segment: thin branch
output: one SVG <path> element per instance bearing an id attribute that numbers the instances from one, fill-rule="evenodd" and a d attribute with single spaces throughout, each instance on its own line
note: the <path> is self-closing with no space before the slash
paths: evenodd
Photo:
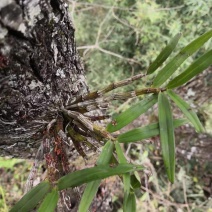
<path id="1" fill-rule="evenodd" d="M 91 7 L 98 7 L 108 9 L 114 8 L 114 9 L 126 11 L 133 11 L 137 10 L 137 6 L 136 8 L 135 4 L 130 7 L 123 7 L 113 6 L 101 4 L 90 3 L 78 2 L 75 1 L 77 5 L 83 5 Z M 156 12 L 158 11 L 162 11 L 177 10 L 182 8 L 186 6 L 184 5 L 181 5 L 174 7 L 160 8 L 155 10 Z M 71 3 L 73 2 L 71 0 L 67 0 Z"/>
<path id="2" fill-rule="evenodd" d="M 96 45 L 85 45 L 87 46 L 83 46 L 77 47 L 77 50 L 86 49 L 97 49 L 99 47 Z"/>
<path id="3" fill-rule="evenodd" d="M 185 5 L 180 5 L 180 6 L 165 8 L 160 8 L 153 11 L 159 12 L 157 11 L 163 11 L 176 10 L 180 9 L 184 7 L 185 7 Z"/>
<path id="4" fill-rule="evenodd" d="M 100 51 L 109 55 L 111 55 L 123 60 L 127 61 L 131 63 L 135 63 L 140 65 L 141 67 L 141 63 L 138 61 L 134 59 L 130 58 L 124 57 L 121 55 L 108 50 L 104 49 L 100 47 L 95 44 L 96 45 L 89 45 L 77 47 L 77 50 L 80 50 L 85 49 L 85 52 L 82 54 L 85 55 L 89 50 L 93 50 L 95 49 Z"/>
<path id="5" fill-rule="evenodd" d="M 100 22 L 99 28 L 97 34 L 96 40 L 95 44 L 98 45 L 99 45 L 99 41 L 102 30 L 102 28 L 104 24 L 108 18 L 112 10 L 111 8 L 105 16 L 101 23 Z"/>
<path id="6" fill-rule="evenodd" d="M 126 26 L 134 30 L 135 31 L 139 30 L 138 29 L 132 26 L 123 20 L 122 20 L 117 16 L 116 15 L 113 9 L 112 13 L 113 17 L 119 22 L 125 26 Z"/>
<path id="7" fill-rule="evenodd" d="M 82 5 L 95 7 L 99 7 L 103 8 L 108 9 L 114 8 L 120 10 L 128 11 L 133 9 L 134 5 L 130 7 L 123 7 L 113 6 L 101 4 L 91 3 L 77 2 L 75 3 L 78 5 Z M 67 1 L 71 2 L 73 1 L 69 0 Z"/>
<path id="8" fill-rule="evenodd" d="M 125 60 L 129 62 L 139 64 L 141 67 L 141 63 L 138 61 L 134 59 L 130 58 L 123 57 L 122 55 L 109 51 L 104 49 L 100 47 L 98 47 L 98 51 L 99 49 L 100 51 L 105 53 L 119 58 L 123 60 Z"/>

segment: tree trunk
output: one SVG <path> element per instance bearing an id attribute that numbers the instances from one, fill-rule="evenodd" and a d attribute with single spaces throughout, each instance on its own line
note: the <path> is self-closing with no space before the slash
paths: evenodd
<path id="1" fill-rule="evenodd" d="M 5 0 L 0 2 L 0 156 L 9 156 L 21 158 L 33 158 L 35 155 L 42 140 L 44 129 L 50 121 L 58 116 L 58 109 L 62 106 L 66 106 L 75 100 L 77 96 L 87 93 L 88 89 L 84 75 L 84 69 L 76 49 L 73 24 L 68 14 L 68 5 L 61 0 L 25 0 L 9 1 Z"/>

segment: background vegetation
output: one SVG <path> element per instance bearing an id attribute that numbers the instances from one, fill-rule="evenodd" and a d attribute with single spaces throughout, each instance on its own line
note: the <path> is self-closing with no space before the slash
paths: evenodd
<path id="1" fill-rule="evenodd" d="M 91 88 L 103 87 L 113 81 L 118 81 L 146 70 L 148 66 L 156 57 L 165 45 L 176 33 L 181 32 L 182 34 L 177 50 L 186 45 L 192 40 L 208 30 L 212 24 L 211 14 L 212 2 L 208 0 L 155 1 L 151 0 L 142 1 L 138 0 L 106 0 L 102 1 L 94 0 L 89 0 L 85 1 L 75 1 L 70 4 L 70 13 L 73 18 L 76 30 L 76 37 L 78 49 L 84 61 L 85 67 L 87 71 L 87 80 Z M 197 135 L 190 127 L 184 127 L 176 132 L 177 138 L 178 153 L 176 181 L 172 186 L 165 177 L 162 159 L 158 145 L 158 138 L 156 137 L 143 143 L 140 143 L 124 146 L 127 155 L 129 159 L 144 165 L 151 171 L 151 177 L 147 174 L 141 176 L 142 184 L 142 188 L 137 190 L 137 203 L 138 211 L 189 211 L 208 211 L 212 210 L 211 190 L 212 184 L 212 167 L 211 163 L 210 152 L 198 151 L 198 145 L 200 140 L 205 141 L 209 150 L 211 147 L 211 126 L 210 122 L 211 116 L 211 107 L 209 99 L 209 93 L 199 89 L 209 88 L 211 85 L 211 73 L 209 71 L 197 77 L 192 84 L 179 91 L 195 106 L 204 121 L 208 134 L 200 135 L 197 140 Z M 19 199 L 23 192 L 24 184 L 29 173 L 31 162 L 26 162 L 22 160 L 10 160 L 0 159 L 0 166 L 1 181 L 0 192 L 0 211 L 6 211 L 13 203 Z M 147 115 L 141 117 L 128 128 L 147 123 L 152 119 L 157 119 L 152 110 Z M 116 211 L 121 207 L 122 197 L 118 191 L 114 191 L 114 211 Z M 197 54 L 193 56 L 193 60 L 200 53 L 206 51 L 212 44 L 210 40 Z M 113 111 L 118 112 L 129 106 L 126 105 L 118 107 L 114 104 Z M 191 62 L 192 58 L 184 63 L 184 68 Z M 142 89 L 142 84 L 140 80 L 138 86 Z M 177 109 L 174 116 L 178 116 Z M 204 94 L 207 99 L 202 99 Z M 132 89 L 132 85 L 127 88 Z M 199 82 L 200 87 L 196 86 Z"/>

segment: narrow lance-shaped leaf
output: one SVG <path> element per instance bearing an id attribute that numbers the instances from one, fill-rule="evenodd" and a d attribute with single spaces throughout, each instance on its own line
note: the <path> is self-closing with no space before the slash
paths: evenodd
<path id="1" fill-rule="evenodd" d="M 123 211 L 126 212 L 130 211 L 134 211 L 134 210 L 136 207 L 135 203 L 135 199 L 134 188 L 140 188 L 140 184 L 141 185 L 137 177 L 139 178 L 139 176 L 136 177 L 135 174 L 138 172 L 134 172 L 134 174 L 130 175 L 130 173 L 127 173 L 123 175 L 124 193 Z M 123 150 L 122 150 L 120 145 L 118 141 L 115 142 L 116 151 L 118 158 L 119 163 L 127 163 L 127 160 L 124 155 Z M 130 190 L 131 186 L 132 188 L 130 192 Z M 131 184 L 133 181 L 133 185 Z"/>
<path id="2" fill-rule="evenodd" d="M 206 42 L 212 37 L 212 30 L 211 30 L 207 32 L 193 41 L 181 50 L 167 65 L 160 70 L 158 74 L 155 78 L 153 82 L 153 86 L 156 87 L 158 87 L 162 85 L 178 68 L 187 58 L 195 52 Z"/>
<path id="3" fill-rule="evenodd" d="M 50 183 L 46 181 L 45 181 L 43 182 L 42 182 L 36 186 L 21 198 L 21 200 L 16 203 L 16 205 L 9 211 L 12 212 L 18 212 L 16 211 L 26 212 L 30 211 L 42 200 L 49 191 L 51 186 L 50 187 Z"/>
<path id="4" fill-rule="evenodd" d="M 152 74 L 156 69 L 157 71 L 157 68 L 161 66 L 163 63 L 169 56 L 173 51 L 175 48 L 181 36 L 181 33 L 179 33 L 175 35 L 168 44 L 161 52 L 155 60 L 149 67 L 147 71 L 147 75 L 150 74 Z"/>
<path id="5" fill-rule="evenodd" d="M 130 176 L 131 186 L 133 189 L 136 189 L 141 187 L 141 180 L 139 175 L 138 172 L 134 172 L 134 174 Z"/>
<path id="6" fill-rule="evenodd" d="M 134 191 L 133 193 L 130 193 L 127 199 L 125 212 L 136 212 L 136 199 Z"/>
<path id="7" fill-rule="evenodd" d="M 187 103 L 171 90 L 168 90 L 167 92 L 170 97 L 180 109 L 184 114 L 193 126 L 197 132 L 204 132 L 204 128 L 201 123 L 197 115 L 196 114 L 190 107 Z"/>
<path id="8" fill-rule="evenodd" d="M 147 139 L 152 137 L 155 136 L 159 135 L 159 124 L 158 122 L 156 123 L 150 124 L 146 126 L 140 128 L 136 128 L 120 135 L 119 134 L 118 138 L 117 138 L 120 143 L 126 143 L 139 141 L 143 139 Z M 176 128 L 183 125 L 188 122 L 186 119 L 177 119 L 173 121 L 174 127 L 175 128 Z"/>
<path id="9" fill-rule="evenodd" d="M 48 193 L 44 200 L 41 204 L 38 210 L 38 212 L 54 212 L 57 205 L 57 204 L 59 197 L 58 191 L 55 187 L 54 189 L 52 189 L 51 193 Z"/>
<path id="10" fill-rule="evenodd" d="M 122 128 L 140 116 L 140 115 L 144 113 L 150 108 L 157 102 L 157 95 L 152 95 L 150 96 L 143 99 L 143 100 L 132 106 L 130 108 L 123 112 L 115 118 L 112 122 L 108 124 L 107 129 L 109 132 L 113 132 L 118 130 Z"/>
<path id="11" fill-rule="evenodd" d="M 101 182 L 101 179 L 94 181 L 87 184 L 80 202 L 79 208 L 79 212 L 89 211 L 88 210 L 89 208 L 91 203 L 97 192 L 99 186 Z M 96 165 L 105 165 L 109 164 L 110 160 L 111 159 L 114 147 L 114 143 L 110 141 L 107 141 L 103 148 L 101 153 L 96 163 L 98 164 Z"/>
<path id="12" fill-rule="evenodd" d="M 58 189 L 60 190 L 65 189 L 71 187 L 75 187 L 95 180 L 102 179 L 112 176 L 117 175 L 121 175 L 129 172 L 138 170 L 142 170 L 142 167 L 140 166 L 129 164 L 121 164 L 114 167 L 111 167 L 107 165 L 101 165 L 91 168 L 89 168 L 73 172 L 59 179 L 58 184 Z"/>
<path id="13" fill-rule="evenodd" d="M 130 190 L 130 173 L 127 173 L 123 175 L 124 192 L 124 199 L 123 208 L 124 212 L 126 211 L 126 205 L 127 203 Z M 116 151 L 119 163 L 126 164 L 127 162 L 127 160 L 124 155 L 123 150 L 122 150 L 120 145 L 118 141 L 116 141 L 115 144 Z"/>
<path id="14" fill-rule="evenodd" d="M 189 81 L 192 78 L 198 74 L 203 71 L 211 65 L 212 65 L 212 50 L 210 50 L 199 58 L 193 63 L 182 73 L 168 83 L 167 87 L 168 89 L 178 87 Z"/>
<path id="15" fill-rule="evenodd" d="M 160 139 L 162 151 L 163 158 L 165 166 L 169 181 L 173 183 L 174 182 L 175 170 L 175 140 L 174 133 L 173 120 L 171 108 L 170 104 L 168 99 L 164 93 L 160 93 L 159 95 L 158 102 L 158 107 L 159 123 Z"/>
<path id="16" fill-rule="evenodd" d="M 120 163 L 124 163 L 122 164 L 127 163 L 128 163 L 127 160 L 124 155 L 123 150 L 122 150 L 120 145 L 118 141 L 116 141 L 115 144 L 116 151 L 118 158 L 118 162 Z"/>

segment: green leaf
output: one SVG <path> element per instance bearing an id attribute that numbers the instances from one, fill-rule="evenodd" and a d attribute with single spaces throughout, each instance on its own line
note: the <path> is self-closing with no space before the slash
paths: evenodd
<path id="1" fill-rule="evenodd" d="M 130 190 L 131 182 L 130 173 L 127 173 L 123 175 L 124 192 L 124 202 L 123 207 L 124 211 L 126 211 L 125 208 L 126 210 L 126 205 L 128 198 Z M 123 150 L 122 150 L 120 145 L 118 141 L 116 141 L 115 144 L 116 151 L 118 158 L 119 163 L 126 164 L 127 164 L 127 160 L 124 155 Z"/>
<path id="2" fill-rule="evenodd" d="M 10 211 L 11 212 L 19 212 L 19 211 L 23 212 L 27 212 L 32 210 L 46 195 L 49 192 L 50 188 L 51 187 L 49 182 L 45 181 L 43 182 L 42 182 L 36 186 L 21 198 Z"/>
<path id="3" fill-rule="evenodd" d="M 163 158 L 166 169 L 167 174 L 170 182 L 174 183 L 175 171 L 175 143 L 174 130 L 172 113 L 170 104 L 168 99 L 165 94 L 161 92 L 162 93 L 159 93 L 158 103 L 159 123 L 160 139 L 162 151 Z"/>
<path id="4" fill-rule="evenodd" d="M 131 180 L 130 178 L 132 188 L 135 189 L 140 188 L 141 187 L 141 183 L 140 178 L 138 174 L 138 172 L 134 172 L 133 176 L 132 174 L 131 176 Z"/>
<path id="5" fill-rule="evenodd" d="M 156 87 L 158 87 L 162 85 L 178 68 L 187 58 L 195 52 L 206 42 L 212 37 L 212 30 L 211 30 L 207 32 L 193 41 L 181 50 L 165 67 L 160 70 L 158 74 L 155 78 L 153 82 L 153 86 Z"/>
<path id="6" fill-rule="evenodd" d="M 58 200 L 59 198 L 58 191 L 55 187 L 54 189 L 52 189 L 51 193 L 48 193 L 44 200 L 41 204 L 41 205 L 38 210 L 38 212 L 54 212 L 57 205 Z"/>
<path id="7" fill-rule="evenodd" d="M 201 123 L 198 117 L 194 111 L 193 112 L 189 105 L 190 104 L 188 104 L 176 94 L 171 90 L 168 90 L 167 92 L 170 97 L 180 109 L 184 114 L 193 126 L 197 132 L 204 132 L 204 128 Z"/>
<path id="8" fill-rule="evenodd" d="M 115 144 L 116 151 L 118 158 L 118 162 L 120 163 L 124 163 L 122 164 L 127 163 L 127 160 L 124 155 L 123 150 L 122 150 L 120 145 L 118 141 L 116 141 Z"/>
<path id="9" fill-rule="evenodd" d="M 140 177 L 136 176 L 138 177 L 135 176 L 136 173 L 135 171 L 133 175 L 130 175 L 130 173 L 123 174 L 124 192 L 124 199 L 123 208 L 124 212 L 133 211 L 135 211 L 136 208 L 135 203 L 135 196 L 134 192 L 131 191 L 131 194 L 130 191 L 130 187 L 135 188 L 140 188 L 140 181 L 137 179 Z M 116 151 L 118 158 L 119 163 L 125 164 L 127 163 L 127 159 L 125 157 L 120 145 L 118 141 L 115 142 Z"/>
<path id="10" fill-rule="evenodd" d="M 181 36 L 181 33 L 179 33 L 175 35 L 168 44 L 161 52 L 155 60 L 149 67 L 147 71 L 147 75 L 150 74 L 152 74 L 156 69 L 157 71 L 157 68 L 161 66 L 163 63 L 169 56 L 175 48 Z"/>
<path id="11" fill-rule="evenodd" d="M 109 164 L 110 161 L 112 156 L 114 147 L 114 143 L 111 141 L 107 141 L 102 150 L 96 163 L 98 165 L 104 165 Z"/>
<path id="12" fill-rule="evenodd" d="M 136 198 L 134 192 L 131 192 L 128 197 L 126 201 L 126 207 L 124 211 L 125 212 L 136 212 Z"/>
<path id="13" fill-rule="evenodd" d="M 80 202 L 79 209 L 78 208 L 79 212 L 89 211 L 88 210 L 89 208 L 91 203 L 97 192 L 99 186 L 101 182 L 101 179 L 94 181 L 87 184 Z M 97 161 L 97 165 L 105 165 L 109 164 L 110 160 L 111 159 L 114 147 L 114 143 L 110 141 L 107 141 L 107 142 L 104 146 L 100 155 Z"/>
<path id="14" fill-rule="evenodd" d="M 143 99 L 143 100 L 132 106 L 128 109 L 116 117 L 112 122 L 108 124 L 107 128 L 108 132 L 113 132 L 118 130 L 122 128 L 140 116 L 140 115 L 144 113 L 150 108 L 157 102 L 157 95 L 152 95 L 150 96 Z"/>
<path id="15" fill-rule="evenodd" d="M 114 167 L 110 167 L 109 165 L 101 165 L 91 168 L 89 168 L 73 172 L 59 179 L 58 184 L 58 189 L 60 190 L 65 189 L 71 187 L 75 187 L 83 184 L 89 182 L 100 179 L 102 179 L 115 175 L 120 175 L 133 171 L 142 169 L 141 166 L 138 166 L 130 164 L 121 164 Z"/>
<path id="16" fill-rule="evenodd" d="M 121 143 L 127 143 L 132 142 L 139 141 L 143 139 L 151 138 L 151 137 L 159 135 L 159 123 L 154 123 L 140 128 L 136 128 L 132 130 L 122 134 L 118 136 L 117 140 Z M 177 119 L 173 121 L 174 127 L 175 128 L 176 128 L 187 123 L 187 120 L 185 119 Z"/>
<path id="17" fill-rule="evenodd" d="M 168 89 L 178 87 L 189 81 L 192 78 L 198 74 L 203 71 L 211 65 L 212 65 L 212 50 L 210 50 L 199 58 L 192 64 L 182 73 L 169 82 L 167 86 Z"/>
<path id="18" fill-rule="evenodd" d="M 96 180 L 92 182 L 91 182 L 86 185 L 86 188 L 83 194 L 82 198 L 80 202 L 79 208 L 79 212 L 89 211 L 88 210 L 97 192 L 101 182 L 101 180 Z"/>

